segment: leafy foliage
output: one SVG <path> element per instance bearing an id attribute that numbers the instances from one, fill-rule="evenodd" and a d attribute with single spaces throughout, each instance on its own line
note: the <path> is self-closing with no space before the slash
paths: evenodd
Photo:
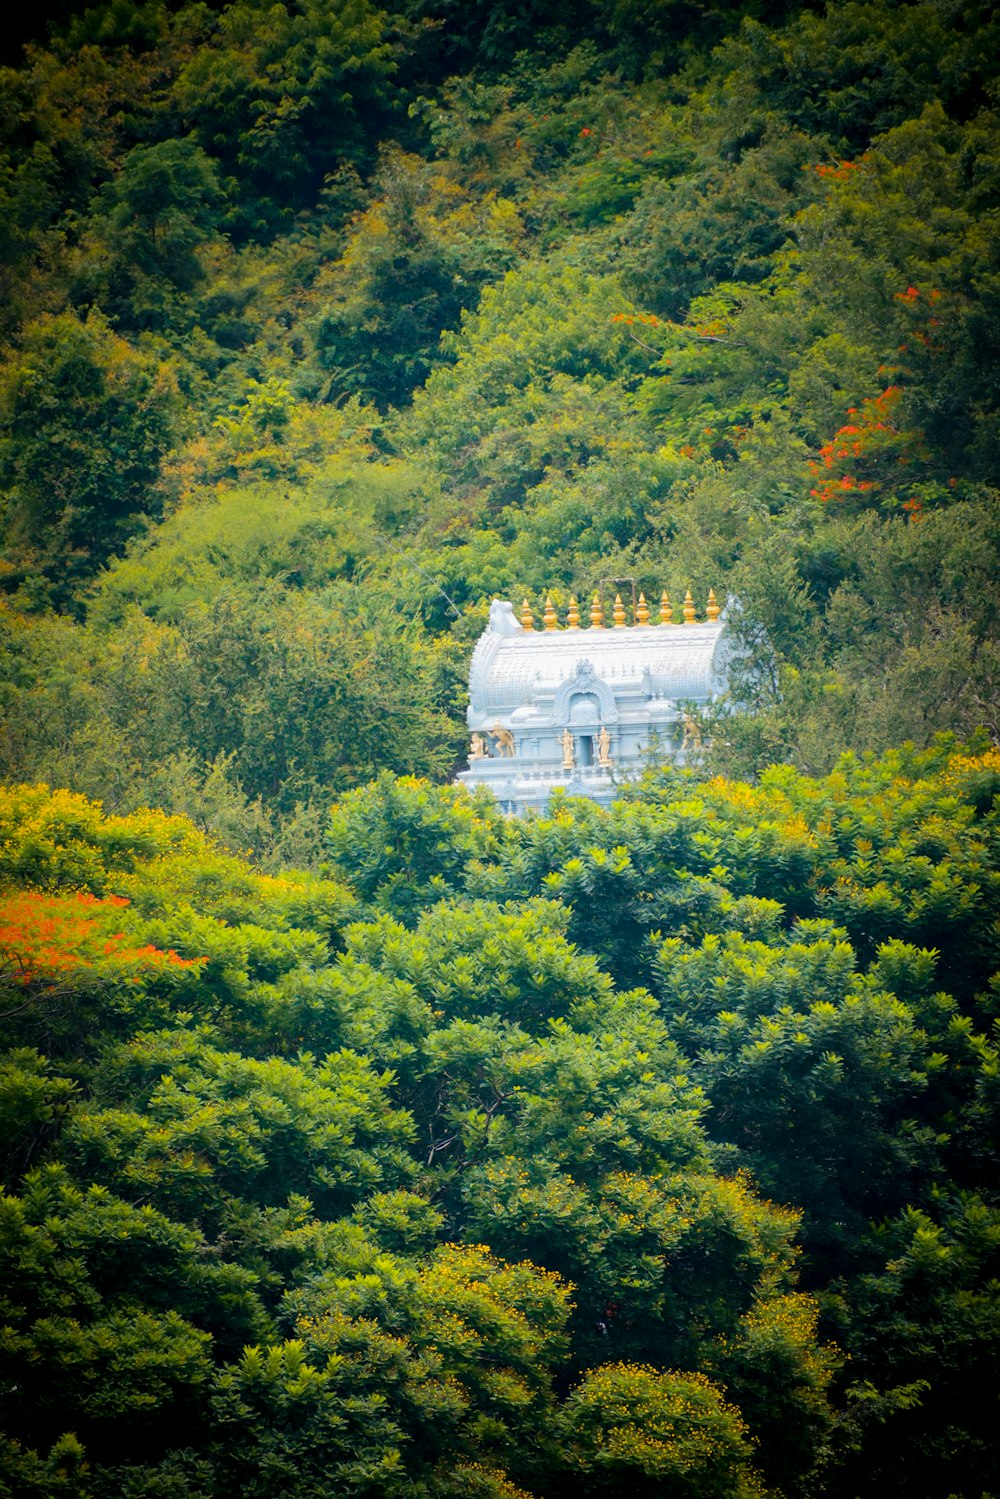
<path id="1" fill-rule="evenodd" d="M 84 322 L 70 313 L 44 318 L 26 329 L 20 354 L 4 369 L 0 393 L 0 474 L 5 487 L 4 528 L 18 549 L 15 576 L 45 575 L 68 567 L 70 579 L 88 575 L 108 559 L 157 503 L 149 491 L 170 438 L 175 394 L 170 372 L 114 334 L 102 314 L 92 311 Z M 64 580 L 55 597 L 66 599 Z"/>
<path id="2" fill-rule="evenodd" d="M 0 74 L 0 773 L 12 786 L 0 796 L 0 1489 L 24 1497 L 555 1499 L 578 1494 L 976 1496 L 995 1491 L 997 992 L 998 409 L 997 21 L 973 0 L 759 5 L 404 0 L 391 11 L 357 0 L 113 3 L 59 14 Z M 445 784 L 460 761 L 467 660 L 493 594 L 585 595 L 610 574 L 728 597 L 746 672 L 699 777 L 657 769 L 607 811 L 564 797 L 523 821 Z"/>
<path id="3" fill-rule="evenodd" d="M 456 790 L 385 778 L 335 808 L 330 847 L 346 882 L 256 874 L 175 817 L 105 818 L 80 796 L 19 788 L 4 801 L 7 940 L 0 1103 L 6 1177 L 4 1359 L 11 1475 L 36 1489 L 70 1427 L 101 1493 L 175 1471 L 208 1495 L 371 1483 L 404 1494 L 612 1492 L 628 1483 L 736 1496 L 808 1483 L 891 1486 L 915 1440 L 942 1495 L 958 1460 L 992 1483 L 991 1408 L 979 1397 L 995 1347 L 991 1177 L 995 1152 L 997 1052 L 982 1029 L 991 977 L 997 755 L 944 744 L 842 765 L 823 781 L 776 768 L 757 786 L 660 772 L 607 812 L 566 800 L 547 818 L 508 821 Z M 146 1411 L 141 1449 L 114 1436 L 136 1410 Z M 11 1401 L 27 1360 L 36 1395 Z M 595 901 L 589 867 L 610 893 Z M 939 963 L 956 994 L 936 989 Z"/>

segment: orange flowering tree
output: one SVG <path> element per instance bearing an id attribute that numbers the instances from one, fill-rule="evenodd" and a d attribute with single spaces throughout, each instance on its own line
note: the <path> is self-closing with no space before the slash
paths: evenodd
<path id="1" fill-rule="evenodd" d="M 8 980 L 25 987 L 37 980 L 52 982 L 64 975 L 90 972 L 99 977 L 116 976 L 139 982 L 143 974 L 171 969 L 197 969 L 204 959 L 183 959 L 172 949 L 165 952 L 150 944 L 134 945 L 123 931 L 111 931 L 130 901 L 124 897 L 111 895 L 101 899 L 89 894 L 48 895 L 35 892 L 20 892 L 0 898 L 0 955 Z"/>
<path id="2" fill-rule="evenodd" d="M 163 950 L 122 930 L 123 912 L 130 902 L 120 895 L 101 898 L 81 892 L 58 894 L 23 891 L 0 897 L 0 1017 L 18 1039 L 56 1049 L 62 1040 L 77 1045 L 81 1020 L 80 1005 L 91 995 L 112 1009 L 131 1011 L 137 1003 L 134 990 L 145 991 L 153 982 L 160 989 L 166 979 L 168 992 L 201 968 L 204 958 L 181 958 L 174 949 Z"/>
<path id="3" fill-rule="evenodd" d="M 831 439 L 820 448 L 817 459 L 808 461 L 809 472 L 816 481 L 809 493 L 822 503 L 846 506 L 855 511 L 874 505 L 889 509 L 901 505 L 912 517 L 919 513 L 921 501 L 912 497 L 901 502 L 898 492 L 900 481 L 912 475 L 915 465 L 926 462 L 928 455 L 921 432 L 906 425 L 902 388 L 891 384 L 877 396 L 864 400 L 860 407 L 848 408 L 849 421 L 840 427 Z"/>

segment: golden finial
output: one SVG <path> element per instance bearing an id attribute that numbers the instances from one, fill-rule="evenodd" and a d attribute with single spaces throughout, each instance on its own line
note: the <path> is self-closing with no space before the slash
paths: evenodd
<path id="1" fill-rule="evenodd" d="M 627 622 L 625 607 L 622 602 L 620 594 L 616 594 L 613 611 L 613 619 L 615 627 L 624 627 Z"/>
<path id="2" fill-rule="evenodd" d="M 530 631 L 534 629 L 534 618 L 529 603 L 529 599 L 525 597 L 522 604 L 521 611 L 521 622 L 522 626 L 526 631 Z"/>
<path id="3" fill-rule="evenodd" d="M 649 621 L 649 609 L 645 599 L 644 594 L 640 591 L 638 603 L 636 610 L 636 622 L 640 625 L 647 625 Z"/>
<path id="4" fill-rule="evenodd" d="M 570 597 L 567 618 L 567 628 L 572 629 L 577 629 L 580 625 L 580 617 L 577 600 L 574 595 Z"/>
<path id="5" fill-rule="evenodd" d="M 546 596 L 543 618 L 544 628 L 547 630 L 554 630 L 558 628 L 558 621 L 556 611 L 552 602 L 551 595 Z"/>
<path id="6" fill-rule="evenodd" d="M 601 601 L 599 592 L 595 592 L 590 614 L 591 628 L 604 628 L 603 607 Z"/>
<path id="7" fill-rule="evenodd" d="M 663 590 L 661 597 L 660 610 L 660 622 L 665 625 L 673 623 L 673 613 L 667 591 Z"/>
<path id="8" fill-rule="evenodd" d="M 696 612 L 692 595 L 690 588 L 686 592 L 683 608 L 683 616 L 685 625 L 696 622 Z"/>
<path id="9" fill-rule="evenodd" d="M 713 588 L 709 592 L 706 612 L 708 621 L 714 621 L 719 617 L 720 611 Z"/>

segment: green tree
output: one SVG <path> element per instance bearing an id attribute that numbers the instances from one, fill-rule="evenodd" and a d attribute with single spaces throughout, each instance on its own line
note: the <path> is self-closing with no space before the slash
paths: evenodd
<path id="1" fill-rule="evenodd" d="M 680 1495 L 731 1499 L 757 1491 L 751 1464 L 751 1449 L 739 1414 L 703 1375 L 663 1372 L 642 1365 L 610 1364 L 589 1372 L 571 1393 L 563 1415 L 571 1456 L 572 1481 L 564 1491 L 597 1495 L 620 1494 L 624 1487 L 644 1498 L 662 1493 L 665 1485 Z"/>
<path id="2" fill-rule="evenodd" d="M 99 1457 L 147 1458 L 179 1438 L 185 1442 L 201 1425 L 200 1408 L 209 1374 L 210 1333 L 199 1323 L 222 1328 L 234 1312 L 249 1336 L 261 1322 L 246 1273 L 207 1264 L 201 1238 L 148 1207 L 136 1208 L 97 1186 L 81 1192 L 60 1169 L 50 1166 L 29 1175 L 21 1196 L 2 1198 L 3 1329 L 0 1377 L 8 1436 L 44 1452 L 69 1428 Z"/>
<path id="3" fill-rule="evenodd" d="M 15 578 L 61 575 L 49 585 L 56 599 L 66 601 L 74 583 L 90 578 L 160 504 L 154 487 L 161 459 L 170 442 L 178 407 L 171 367 L 116 335 L 100 313 L 93 311 L 82 321 L 72 313 L 43 317 L 26 330 L 21 347 L 0 373 L 0 480 L 4 487 L 3 515 L 8 562 Z"/>
<path id="4" fill-rule="evenodd" d="M 77 300 L 95 299 L 118 326 L 134 330 L 177 328 L 190 318 L 180 305 L 206 273 L 198 251 L 210 242 L 221 210 L 222 193 L 214 163 L 192 140 L 172 139 L 148 146 L 135 146 L 127 155 L 118 174 L 101 188 L 91 219 L 96 245 L 86 243 L 74 289 Z"/>
<path id="5" fill-rule="evenodd" d="M 326 843 L 332 864 L 363 899 L 401 920 L 463 888 L 469 862 L 497 849 L 502 840 L 503 818 L 493 798 L 471 798 L 458 788 L 435 788 L 429 783 L 382 774 L 378 780 L 339 799 L 333 807 Z"/>
<path id="6" fill-rule="evenodd" d="M 155 1203 L 174 1218 L 216 1231 L 225 1200 L 235 1198 L 280 1208 L 294 1192 L 309 1197 L 324 1218 L 333 1218 L 377 1190 L 406 1185 L 414 1170 L 407 1149 L 413 1130 L 408 1114 L 391 1106 L 388 1074 L 377 1075 L 366 1061 L 344 1051 L 319 1064 L 310 1057 L 259 1061 L 216 1049 L 203 1032 L 165 1033 L 143 1036 L 124 1049 L 105 1073 L 94 1100 L 75 1112 L 59 1148 L 79 1178 L 99 1182 L 129 1198 Z"/>
<path id="7" fill-rule="evenodd" d="M 1000 1231 L 995 1208 L 974 1195 L 940 1200 L 931 1212 L 910 1209 L 881 1225 L 869 1244 L 880 1263 L 851 1286 L 835 1283 L 829 1301 L 829 1320 L 851 1356 L 848 1367 L 845 1482 L 860 1494 L 908 1492 L 916 1485 L 931 1497 L 951 1493 L 958 1473 L 969 1492 L 997 1485 L 997 1457 L 992 1435 L 996 1401 L 987 1371 L 995 1360 L 998 1331 L 997 1272 Z"/>
<path id="8" fill-rule="evenodd" d="M 396 68 L 384 14 L 363 0 L 303 0 L 291 9 L 262 0 L 240 0 L 221 11 L 211 35 L 182 68 L 173 89 L 173 101 L 207 150 L 247 185 L 237 218 L 251 232 L 273 227 L 280 213 L 309 205 L 327 173 L 340 163 L 364 160 L 372 154 L 369 133 L 389 118 L 388 84 Z"/>
<path id="9" fill-rule="evenodd" d="M 265 1496 L 278 1480 L 289 1494 L 315 1494 L 317 1481 L 416 1495 L 504 1494 L 501 1484 L 480 1491 L 463 1485 L 463 1470 L 480 1464 L 518 1469 L 536 1471 L 550 1446 L 546 1433 L 552 1410 L 551 1377 L 564 1352 L 568 1289 L 529 1265 L 506 1265 L 478 1249 L 453 1245 L 440 1248 L 419 1271 L 384 1255 L 374 1274 L 321 1277 L 289 1298 L 297 1337 L 278 1346 L 248 1349 L 238 1365 L 220 1376 L 213 1404 L 225 1474 L 219 1493 Z"/>
<path id="10" fill-rule="evenodd" d="M 443 331 L 457 328 L 463 310 L 473 306 L 484 283 L 497 277 L 512 264 L 523 228 L 513 203 L 490 194 L 479 204 L 438 168 L 397 152 L 384 157 L 373 187 L 378 197 L 356 223 L 344 257 L 324 280 L 322 309 L 314 331 L 317 354 L 331 396 L 357 395 L 382 409 L 406 403 L 440 357 L 438 342 Z"/>

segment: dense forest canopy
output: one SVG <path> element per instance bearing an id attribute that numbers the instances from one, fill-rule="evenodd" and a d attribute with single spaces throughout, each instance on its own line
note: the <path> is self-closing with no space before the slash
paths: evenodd
<path id="1" fill-rule="evenodd" d="M 383 10 L 369 0 L 62 0 L 12 24 L 0 73 L 0 776 L 0 1491 L 14 1499 L 765 1499 L 979 1499 L 998 1492 L 998 834 L 1000 658 L 1000 22 L 976 0 L 696 3 L 692 0 L 408 0 Z M 608 811 L 565 797 L 523 821 L 448 784 L 466 751 L 464 683 L 491 597 L 587 598 L 607 576 L 728 601 L 746 669 L 692 773 L 657 764 Z"/>
<path id="2" fill-rule="evenodd" d="M 1 800 L 4 982 L 2 1280 L 3 1491 L 13 1495 L 316 1496 L 731 1495 L 981 1495 L 994 1483 L 1000 1219 L 995 1198 L 999 1055 L 988 1033 L 996 1002 L 998 752 L 945 743 L 864 761 L 848 756 L 824 779 L 776 767 L 757 786 L 666 771 L 608 811 L 564 798 L 544 817 L 505 820 L 491 799 L 386 774 L 335 807 L 324 874 L 261 874 L 180 819 L 150 812 L 110 818 L 79 794 L 21 787 Z"/>

